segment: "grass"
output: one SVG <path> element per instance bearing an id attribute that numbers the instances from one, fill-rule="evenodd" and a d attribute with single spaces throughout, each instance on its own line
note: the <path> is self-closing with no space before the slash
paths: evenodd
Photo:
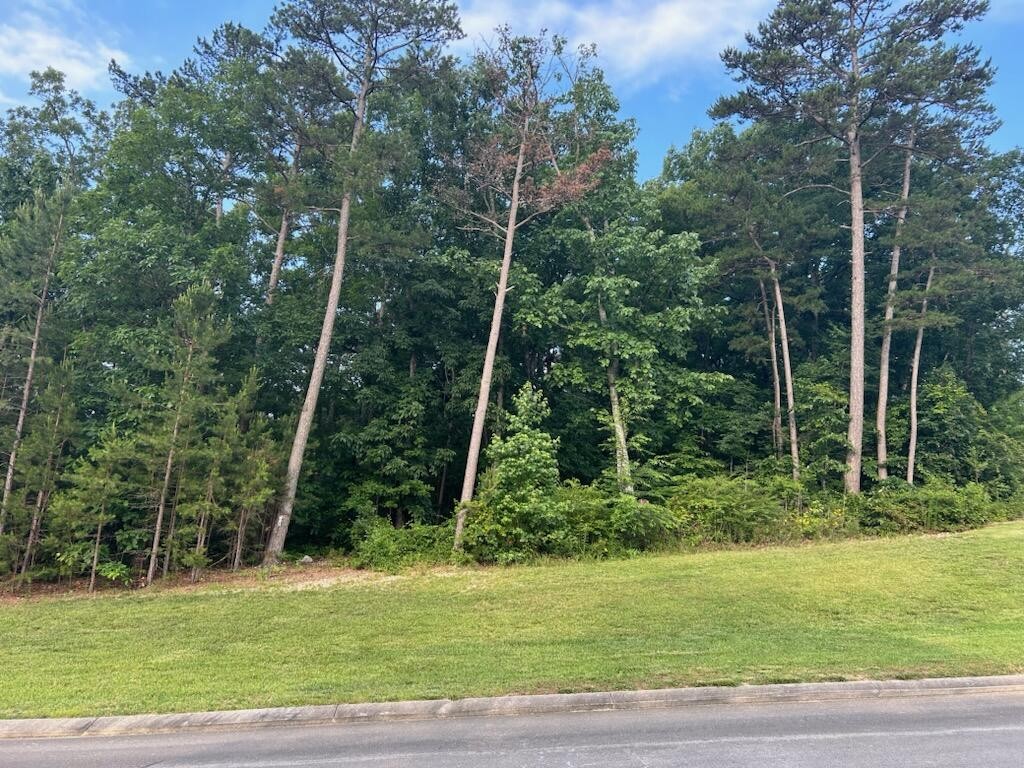
<path id="1" fill-rule="evenodd" d="M 691 685 L 987 674 L 1024 672 L 1024 523 L 1015 522 L 957 535 L 901 538 L 645 557 L 625 561 L 564 563 L 507 569 L 472 569 L 358 577 L 308 589 L 268 581 L 245 587 L 26 600 L 0 605 L 0 717 L 61 716 L 197 710 L 340 702 Z"/>

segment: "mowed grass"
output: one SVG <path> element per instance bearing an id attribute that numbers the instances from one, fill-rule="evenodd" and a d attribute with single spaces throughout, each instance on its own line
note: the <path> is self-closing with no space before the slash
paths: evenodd
<path id="1" fill-rule="evenodd" d="M 239 708 L 323 703 L 672 686 L 1011 673 L 1024 671 L 1024 523 L 1015 522 L 957 535 L 903 538 L 644 557 L 626 561 L 565 563 L 506 569 L 468 569 L 361 578 L 309 590 L 267 584 L 232 590 L 221 588 L 21 601 L 0 606 L 0 717 L 60 716 Z"/>

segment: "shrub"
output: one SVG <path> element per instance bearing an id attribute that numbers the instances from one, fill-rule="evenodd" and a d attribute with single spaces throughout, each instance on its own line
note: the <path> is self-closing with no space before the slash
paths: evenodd
<path id="1" fill-rule="evenodd" d="M 544 396 L 527 382 L 514 397 L 514 410 L 508 417 L 507 434 L 494 439 L 486 452 L 491 466 L 482 478 L 478 501 L 469 510 L 465 549 L 477 560 L 504 563 L 520 562 L 538 554 L 569 554 L 579 545 L 579 537 L 568 525 L 567 507 L 557 496 L 559 481 L 557 459 L 557 441 L 539 426 L 551 412 Z"/>
<path id="2" fill-rule="evenodd" d="M 419 564 L 436 564 L 448 561 L 451 553 L 453 531 L 450 525 L 440 526 L 415 523 L 403 528 L 395 528 L 390 522 L 378 517 L 358 521 L 354 528 L 353 537 L 355 541 L 352 562 L 355 567 L 392 571 Z"/>
<path id="3" fill-rule="evenodd" d="M 923 485 L 913 486 L 901 481 L 895 480 L 880 485 L 869 492 L 850 500 L 851 507 L 856 511 L 862 527 L 882 533 L 900 533 L 918 531 L 954 531 L 983 525 L 1002 516 L 999 506 L 994 504 L 983 485 L 971 482 L 961 488 L 940 480 L 932 480 Z"/>
<path id="4" fill-rule="evenodd" d="M 842 497 L 837 500 L 827 496 L 811 498 L 791 511 L 787 519 L 787 528 L 793 535 L 806 539 L 836 538 L 856 533 L 859 527 L 858 515 L 850 510 Z"/>
<path id="5" fill-rule="evenodd" d="M 677 486 L 668 503 L 669 509 L 679 517 L 685 534 L 695 543 L 752 543 L 785 538 L 786 505 L 768 487 L 751 479 L 724 477 L 698 478 L 684 478 Z"/>

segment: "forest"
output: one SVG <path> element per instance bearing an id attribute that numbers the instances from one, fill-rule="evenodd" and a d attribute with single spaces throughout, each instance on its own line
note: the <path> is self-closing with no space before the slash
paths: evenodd
<path id="1" fill-rule="evenodd" d="M 542 557 L 603 558 L 651 549 L 963 529 L 1024 512 L 1024 155 L 989 148 L 999 121 L 987 95 L 997 72 L 970 39 L 970 25 L 988 11 L 982 0 L 784 0 L 721 61 L 736 85 L 712 107 L 713 127 L 679 136 L 657 179 L 637 179 L 634 121 L 623 115 L 595 50 L 544 31 L 525 37 L 504 26 L 466 54 L 455 5 L 445 0 L 285 0 L 260 31 L 228 23 L 197 43 L 193 56 L 172 71 L 136 73 L 110 62 L 119 101 L 105 109 L 74 91 L 56 69 L 33 73 L 29 98 L 0 117 L 0 573 L 9 584 L 72 580 L 88 588 L 136 585 L 317 555 L 372 569 L 436 562 L 518 563 Z"/>

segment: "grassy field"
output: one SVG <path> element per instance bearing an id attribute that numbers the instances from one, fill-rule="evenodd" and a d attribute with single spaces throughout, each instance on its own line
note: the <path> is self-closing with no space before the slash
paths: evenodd
<path id="1" fill-rule="evenodd" d="M 690 685 L 1007 673 L 1024 671 L 1024 524 L 1018 521 L 964 534 L 645 557 L 626 561 L 557 564 L 516 568 L 337 577 L 301 588 L 271 580 L 242 587 L 29 600 L 0 604 L 0 718 L 175 711 L 339 702 Z"/>

